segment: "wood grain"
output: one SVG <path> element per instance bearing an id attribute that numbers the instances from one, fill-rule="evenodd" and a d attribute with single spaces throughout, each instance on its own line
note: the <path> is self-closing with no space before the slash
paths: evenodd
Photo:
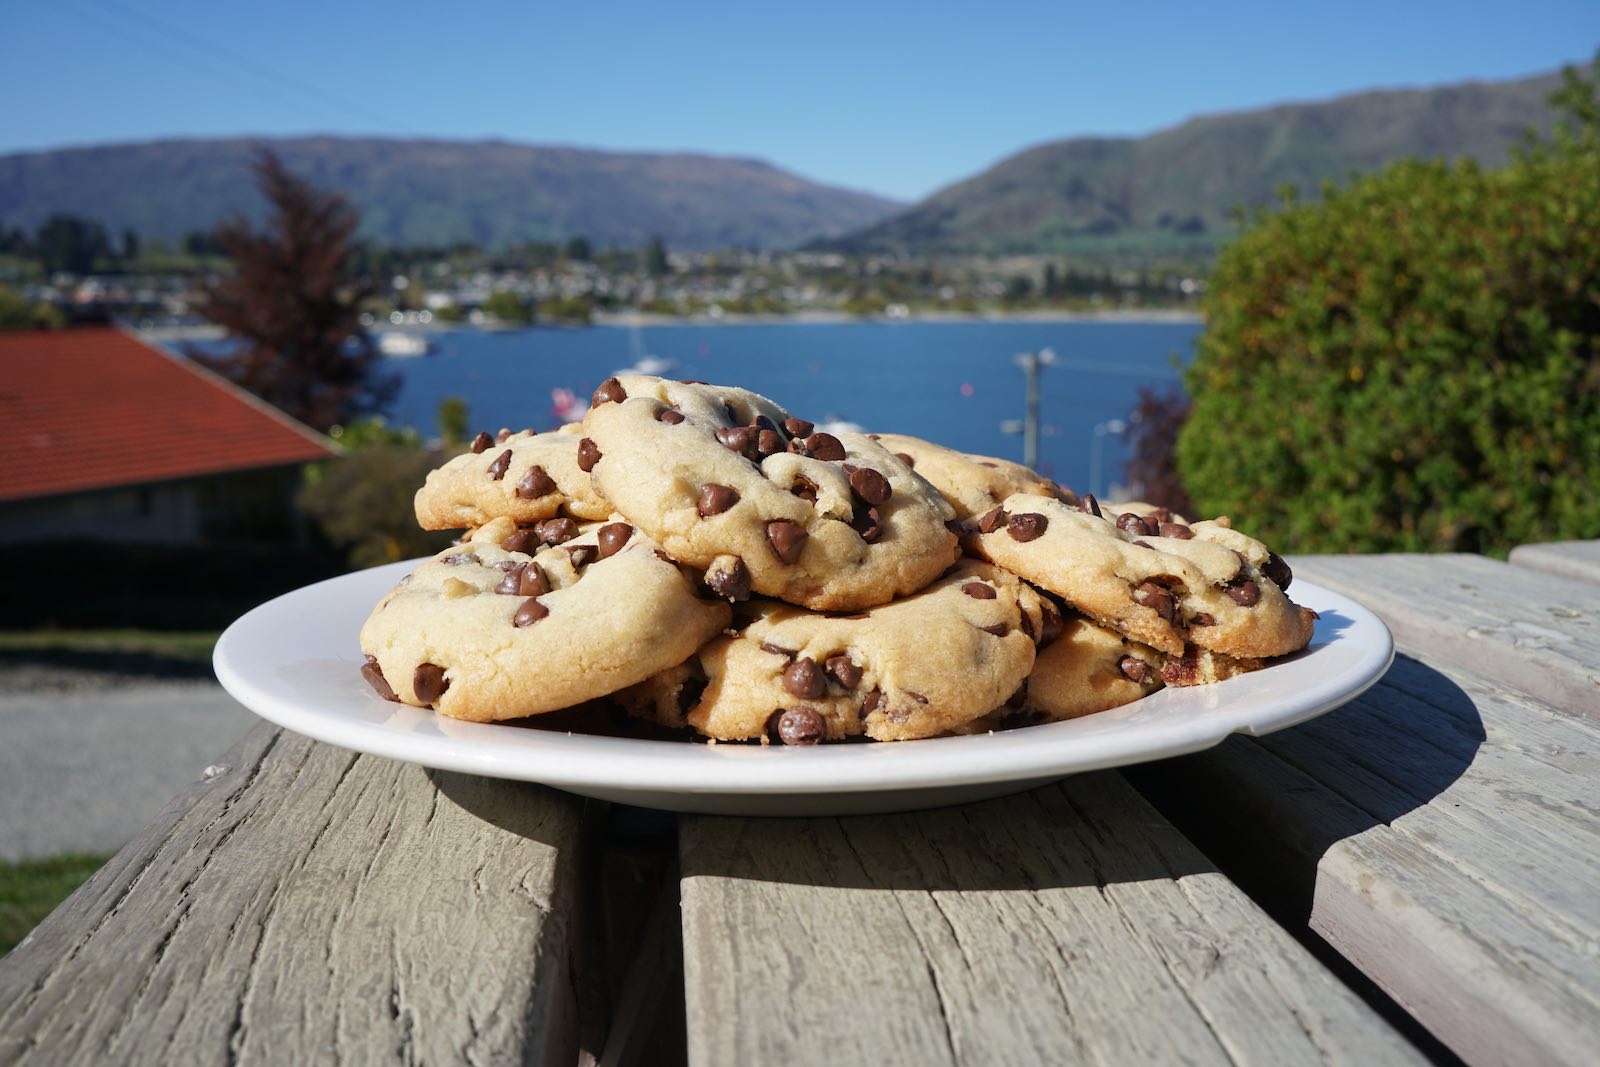
<path id="1" fill-rule="evenodd" d="M 1522 545 L 1511 550 L 1508 560 L 1511 564 L 1530 568 L 1568 579 L 1600 585 L 1600 540 L 1586 540 Z"/>
<path id="2" fill-rule="evenodd" d="M 1376 612 L 1392 629 L 1398 646 L 1430 662 L 1456 664 L 1541 699 L 1567 713 L 1600 722 L 1600 589 L 1476 555 L 1297 556 L 1290 561 L 1296 574 L 1349 596 Z"/>
<path id="3" fill-rule="evenodd" d="M 1348 706 L 1299 727 L 1259 739 L 1233 738 L 1215 750 L 1134 770 L 1131 779 L 1257 898 L 1282 901 L 1467 1062 L 1475 1064 L 1592 1063 L 1600 1040 L 1600 888 L 1600 728 L 1456 667 L 1431 667 L 1402 656 L 1382 683 Z"/>
<path id="4" fill-rule="evenodd" d="M 227 770 L 188 789 L 0 964 L 0 1063 L 112 1062 L 576 1062 L 570 973 L 580 802 L 538 787 L 438 772 L 343 751 L 262 724 L 218 763 Z"/>
<path id="5" fill-rule="evenodd" d="M 1418 1062 L 1416 1052 L 1270 920 L 1115 775 L 1103 772 L 983 805 L 895 816 L 770 821 L 686 817 L 681 826 L 685 975 L 692 1064 L 765 1063 L 891 1064 L 1192 1062 L 1197 1063 Z"/>

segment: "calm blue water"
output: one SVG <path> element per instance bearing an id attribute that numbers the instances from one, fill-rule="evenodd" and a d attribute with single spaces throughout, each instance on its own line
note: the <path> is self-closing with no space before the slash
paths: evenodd
<path id="1" fill-rule="evenodd" d="M 404 381 L 389 418 L 434 437 L 439 399 L 455 393 L 467 400 L 473 428 L 549 428 L 561 421 L 552 410 L 552 389 L 569 388 L 585 400 L 603 378 L 633 363 L 640 352 L 676 363 L 665 375 L 744 386 L 770 397 L 800 416 L 817 422 L 845 418 L 871 431 L 912 433 L 964 450 L 1022 459 L 1022 438 L 1001 432 L 1000 423 L 1024 415 L 1024 373 L 1013 361 L 1017 353 L 1051 347 L 1063 364 L 1045 369 L 1042 378 L 1040 458 L 1043 472 L 1081 491 L 1091 488 L 1091 435 L 1095 425 L 1129 415 L 1139 386 L 1173 387 L 1179 381 L 1174 362 L 1188 362 L 1200 326 L 1192 323 L 970 323 L 707 325 L 648 327 L 539 328 L 505 334 L 462 331 L 430 335 L 439 347 L 431 357 L 387 361 Z M 1100 486 L 1119 482 L 1126 453 L 1116 436 L 1105 435 Z"/>

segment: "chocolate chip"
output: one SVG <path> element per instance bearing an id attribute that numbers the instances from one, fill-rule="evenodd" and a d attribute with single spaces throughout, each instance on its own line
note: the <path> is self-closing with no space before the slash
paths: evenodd
<path id="1" fill-rule="evenodd" d="M 701 487 L 697 502 L 697 513 L 703 518 L 725 513 L 741 499 L 739 493 L 731 487 L 716 483 L 709 483 Z"/>
<path id="2" fill-rule="evenodd" d="M 1019 620 L 1020 628 L 1026 636 L 1037 644 L 1037 632 L 1029 614 L 1026 610 L 1022 610 L 1019 615 Z"/>
<path id="3" fill-rule="evenodd" d="M 784 745 L 815 745 L 825 737 L 825 726 L 820 716 L 813 708 L 801 707 L 782 710 L 777 720 L 776 734 Z"/>
<path id="4" fill-rule="evenodd" d="M 605 380 L 595 391 L 592 397 L 592 407 L 597 407 L 608 402 L 620 402 L 626 399 L 627 395 L 620 381 L 614 376 Z"/>
<path id="5" fill-rule="evenodd" d="M 784 689 L 797 698 L 813 700 L 820 699 L 826 695 L 826 681 L 822 670 L 814 660 L 802 658 L 794 661 L 785 671 L 783 677 Z"/>
<path id="6" fill-rule="evenodd" d="M 495 444 L 503 444 L 512 436 L 512 431 L 508 428 L 502 428 L 495 434 Z"/>
<path id="7" fill-rule="evenodd" d="M 848 473 L 848 481 L 853 491 L 869 505 L 880 505 L 886 502 L 892 494 L 892 489 L 888 480 L 879 472 L 870 468 L 859 468 Z"/>
<path id="8" fill-rule="evenodd" d="M 535 528 L 544 543 L 551 546 L 559 545 L 578 536 L 579 530 L 575 521 L 570 518 L 563 517 L 546 520 L 536 524 Z"/>
<path id="9" fill-rule="evenodd" d="M 359 670 L 362 676 L 379 696 L 386 701 L 397 702 L 399 698 L 387 682 L 375 657 L 371 655 L 365 655 L 365 661 Z"/>
<path id="10" fill-rule="evenodd" d="M 709 570 L 705 577 L 705 584 L 716 596 L 732 601 L 744 601 L 750 594 L 750 578 L 748 570 L 742 559 L 735 559 L 730 568 Z"/>
<path id="11" fill-rule="evenodd" d="M 594 546 L 583 545 L 566 547 L 565 551 L 569 554 L 569 561 L 574 569 L 578 569 L 593 561 L 598 555 L 598 549 Z"/>
<path id="12" fill-rule="evenodd" d="M 547 579 L 538 565 L 530 561 L 510 571 L 496 588 L 495 592 L 526 597 L 543 595 L 550 591 Z"/>
<path id="13" fill-rule="evenodd" d="M 1189 621 L 1190 627 L 1207 627 L 1216 625 L 1216 621 L 1213 615 L 1204 612 L 1195 614 Z"/>
<path id="14" fill-rule="evenodd" d="M 993 532 L 1008 521 L 1008 515 L 1001 506 L 997 506 L 978 519 L 978 528 L 981 533 L 988 534 Z"/>
<path id="15" fill-rule="evenodd" d="M 502 480 L 507 471 L 512 457 L 512 451 L 507 449 L 500 454 L 490 465 L 487 469 L 492 479 L 497 481 Z"/>
<path id="16" fill-rule="evenodd" d="M 1161 523 L 1172 521 L 1172 514 L 1169 508 L 1162 507 L 1155 509 L 1147 514 L 1144 520 L 1149 527 L 1153 530 L 1158 529 Z"/>
<path id="17" fill-rule="evenodd" d="M 770 642 L 764 642 L 760 645 L 761 650 L 770 654 L 779 655 L 792 660 L 797 654 L 796 650 L 789 649 Z"/>
<path id="18" fill-rule="evenodd" d="M 822 461 L 843 461 L 847 454 L 841 442 L 832 435 L 824 432 L 810 434 L 804 439 L 805 454 Z"/>
<path id="19" fill-rule="evenodd" d="M 881 516 L 877 508 L 858 503 L 853 512 L 850 525 L 865 542 L 874 543 L 880 538 L 882 531 Z"/>
<path id="20" fill-rule="evenodd" d="M 1130 512 L 1125 512 L 1118 516 L 1116 523 L 1116 527 L 1135 536 L 1148 536 L 1154 533 L 1153 529 L 1146 524 L 1138 515 Z"/>
<path id="21" fill-rule="evenodd" d="M 447 565 L 456 566 L 468 564 L 479 564 L 483 561 L 476 553 L 468 551 L 453 554 L 442 558 L 440 562 Z"/>
<path id="22" fill-rule="evenodd" d="M 773 552 L 780 561 L 786 564 L 793 564 L 798 560 L 808 533 L 805 528 L 790 520 L 780 519 L 767 523 L 766 528 L 766 537 Z"/>
<path id="23" fill-rule="evenodd" d="M 1048 520 L 1044 515 L 1036 513 L 1022 513 L 1010 517 L 1007 526 L 1007 533 L 1018 542 L 1029 542 L 1043 535 L 1048 525 Z"/>
<path id="24" fill-rule="evenodd" d="M 962 592 L 973 598 L 983 600 L 993 600 L 997 598 L 997 592 L 993 587 L 982 581 L 973 580 L 962 584 Z"/>
<path id="25" fill-rule="evenodd" d="M 883 695 L 880 689 L 875 687 L 867 695 L 864 699 L 860 709 L 859 717 L 863 720 L 876 711 L 883 702 Z"/>
<path id="26" fill-rule="evenodd" d="M 490 447 L 495 443 L 494 439 L 486 432 L 480 431 L 473 439 L 470 446 L 471 451 L 475 454 L 480 454 Z"/>
<path id="27" fill-rule="evenodd" d="M 676 425 L 685 421 L 685 416 L 680 412 L 672 408 L 665 408 L 656 415 L 658 421 L 672 425 Z"/>
<path id="28" fill-rule="evenodd" d="M 1262 573 L 1282 590 L 1288 590 L 1293 577 L 1291 568 L 1282 558 L 1275 553 L 1270 553 L 1268 559 L 1260 568 Z"/>
<path id="29" fill-rule="evenodd" d="M 1148 664 L 1139 658 L 1130 655 L 1122 657 L 1119 663 L 1119 671 L 1129 680 L 1142 685 L 1148 681 L 1150 676 L 1150 668 Z"/>
<path id="30" fill-rule="evenodd" d="M 812 503 L 816 503 L 818 492 L 818 486 L 802 475 L 796 475 L 796 484 L 789 490 L 793 495 Z"/>
<path id="31" fill-rule="evenodd" d="M 611 523 L 601 527 L 597 533 L 598 548 L 600 559 L 609 558 L 624 547 L 633 533 L 633 527 L 628 523 Z"/>
<path id="32" fill-rule="evenodd" d="M 1004 637 L 1009 633 L 1010 629 L 1007 623 L 1000 623 L 979 627 L 979 629 L 999 637 Z"/>
<path id="33" fill-rule="evenodd" d="M 703 380 L 691 379 L 681 379 L 678 384 L 689 385 L 707 385 L 708 383 Z"/>
<path id="34" fill-rule="evenodd" d="M 1259 600 L 1260 592 L 1257 582 L 1247 579 L 1238 579 L 1226 586 L 1224 590 L 1228 597 L 1241 606 L 1246 607 L 1254 606 Z"/>
<path id="35" fill-rule="evenodd" d="M 791 417 L 784 422 L 784 429 L 793 437 L 798 437 L 802 438 L 810 435 L 814 429 L 814 424 L 805 420 Z"/>
<path id="36" fill-rule="evenodd" d="M 536 598 L 530 598 L 519 607 L 513 618 L 514 626 L 518 628 L 529 626 L 548 616 L 549 610 Z"/>
<path id="37" fill-rule="evenodd" d="M 749 426 L 761 430 L 777 432 L 779 428 L 771 418 L 764 414 L 758 414 L 750 421 Z"/>
<path id="38" fill-rule="evenodd" d="M 841 653 L 826 658 L 825 664 L 826 673 L 833 677 L 844 689 L 853 690 L 859 683 L 863 673 L 860 667 L 853 662 L 847 654 Z"/>
<path id="39" fill-rule="evenodd" d="M 915 466 L 915 460 L 911 455 L 904 453 L 895 453 L 896 457 L 902 461 L 907 467 L 914 468 Z"/>
<path id="40" fill-rule="evenodd" d="M 521 553 L 531 555 L 535 553 L 544 542 L 537 526 L 533 528 L 520 529 L 502 541 L 500 546 L 504 551 Z"/>
<path id="41" fill-rule="evenodd" d="M 920 703 L 925 705 L 929 703 L 929 698 L 922 694 L 914 691 L 906 690 L 902 690 L 905 694 Z"/>
<path id="42" fill-rule="evenodd" d="M 578 444 L 578 464 L 581 470 L 589 473 L 603 456 L 595 444 L 591 439 L 583 437 Z"/>
<path id="43" fill-rule="evenodd" d="M 1090 514 L 1098 518 L 1104 518 L 1097 500 L 1093 494 L 1086 494 L 1080 499 L 1079 506 L 1080 511 Z"/>
<path id="44" fill-rule="evenodd" d="M 708 684 L 707 680 L 703 678 L 692 677 L 685 680 L 680 687 L 677 697 L 677 705 L 680 713 L 685 714 L 698 704 Z"/>
<path id="45" fill-rule="evenodd" d="M 1153 550 L 1153 546 L 1142 540 L 1135 540 L 1132 544 L 1138 547 Z"/>
<path id="46" fill-rule="evenodd" d="M 1043 600 L 1041 605 L 1042 609 L 1042 617 L 1041 632 L 1038 643 L 1041 648 L 1050 644 L 1059 638 L 1064 630 L 1065 624 L 1061 614 L 1054 604 L 1047 600 Z"/>
<path id="47" fill-rule="evenodd" d="M 785 451 L 785 445 L 782 436 L 775 430 L 764 429 L 759 431 L 756 442 L 756 452 L 763 458 Z"/>
<path id="48" fill-rule="evenodd" d="M 1136 602 L 1150 608 L 1168 622 L 1172 622 L 1175 616 L 1175 601 L 1171 591 L 1153 582 L 1148 581 L 1143 583 L 1134 591 L 1133 598 Z"/>
<path id="49" fill-rule="evenodd" d="M 432 663 L 424 662 L 415 669 L 413 680 L 413 689 L 416 696 L 423 704 L 432 705 L 448 690 L 450 683 L 444 676 L 444 668 Z"/>
<path id="50" fill-rule="evenodd" d="M 521 499 L 536 499 L 544 496 L 556 490 L 556 484 L 548 475 L 540 465 L 532 467 L 518 484 L 516 490 L 516 496 Z"/>
<path id="51" fill-rule="evenodd" d="M 1191 539 L 1195 536 L 1189 526 L 1180 523 L 1164 522 L 1158 526 L 1158 535 L 1162 537 L 1180 539 Z"/>

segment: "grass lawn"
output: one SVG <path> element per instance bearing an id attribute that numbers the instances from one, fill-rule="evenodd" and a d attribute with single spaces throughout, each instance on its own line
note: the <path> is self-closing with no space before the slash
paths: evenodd
<path id="1" fill-rule="evenodd" d="M 213 647 L 219 635 L 216 631 L 168 631 L 133 629 L 80 630 L 47 628 L 14 631 L 0 630 L 0 653 L 93 653 L 97 652 L 150 655 L 202 664 L 209 663 Z"/>
<path id="2" fill-rule="evenodd" d="M 110 857 L 94 855 L 63 855 L 57 857 L 13 863 L 0 862 L 0 956 L 8 953 L 46 916 L 102 865 Z"/>

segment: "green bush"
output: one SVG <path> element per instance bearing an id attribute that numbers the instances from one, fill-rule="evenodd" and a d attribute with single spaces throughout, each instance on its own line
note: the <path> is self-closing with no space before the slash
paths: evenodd
<path id="1" fill-rule="evenodd" d="M 1292 551 L 1452 550 L 1502 554 L 1518 543 L 1600 536 L 1600 182 L 1600 125 L 1594 121 L 1594 85 L 1571 75 L 1561 101 L 1580 122 L 1500 171 L 1485 171 L 1470 163 L 1406 162 L 1325 193 L 1322 201 L 1256 217 L 1223 253 L 1209 284 L 1207 323 L 1186 381 L 1194 406 L 1176 447 L 1179 471 L 1202 514 L 1230 514 L 1246 529 Z"/>
<path id="2" fill-rule="evenodd" d="M 437 552 L 450 544 L 451 534 L 419 529 L 413 506 L 414 496 L 429 472 L 448 457 L 422 447 L 414 430 L 389 428 L 380 419 L 370 419 L 335 428 L 334 437 L 346 451 L 342 457 L 307 467 L 297 502 L 331 544 L 343 552 L 352 567 L 367 567 Z"/>

